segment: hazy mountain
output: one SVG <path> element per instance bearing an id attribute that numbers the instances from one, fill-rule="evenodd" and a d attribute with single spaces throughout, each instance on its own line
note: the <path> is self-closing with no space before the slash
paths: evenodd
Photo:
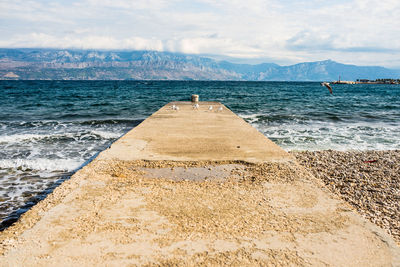
<path id="1" fill-rule="evenodd" d="M 271 63 L 266 63 L 254 65 L 246 64 L 236 64 L 225 61 L 218 61 L 205 57 L 166 52 L 144 51 L 100 51 L 53 49 L 0 49 L 0 79 L 35 79 L 80 80 L 84 79 L 91 80 L 147 80 L 151 79 L 162 80 L 246 80 L 263 81 L 326 81 L 337 80 L 340 75 L 343 80 L 388 78 L 400 78 L 400 71 L 379 67 L 364 67 L 342 64 L 329 60 L 325 61 L 301 63 L 289 66 L 281 66 Z"/>

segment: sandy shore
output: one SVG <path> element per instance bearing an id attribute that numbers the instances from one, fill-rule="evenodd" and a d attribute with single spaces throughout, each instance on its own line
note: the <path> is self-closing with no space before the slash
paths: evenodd
<path id="1" fill-rule="evenodd" d="M 350 204 L 363 216 L 387 231 L 400 245 L 400 150 L 382 151 L 370 151 L 358 152 L 354 151 L 346 152 L 327 150 L 328 151 L 304 152 L 294 152 L 292 153 L 302 165 L 308 168 L 317 178 L 321 179 L 328 188 Z"/>

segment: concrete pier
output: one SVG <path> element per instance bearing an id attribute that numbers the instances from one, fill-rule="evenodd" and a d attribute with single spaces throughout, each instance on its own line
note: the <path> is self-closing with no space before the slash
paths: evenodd
<path id="1" fill-rule="evenodd" d="M 220 103 L 214 102 L 199 102 L 198 109 L 190 102 L 173 102 L 163 107 L 100 154 L 96 159 L 72 176 L 43 201 L 29 211 L 14 225 L 0 234 L 0 266 L 28 266 L 81 265 L 85 266 L 176 265 L 190 266 L 199 265 L 233 265 L 237 266 L 272 265 L 391 266 L 400 266 L 400 250 L 393 240 L 379 228 L 363 219 L 345 203 L 332 194 L 315 178 L 288 154 Z"/>
<path id="2" fill-rule="evenodd" d="M 195 109 L 192 102 L 172 102 L 159 110 L 112 145 L 110 149 L 103 152 L 98 158 L 103 159 L 134 160 L 162 160 L 185 161 L 199 161 L 203 160 L 214 161 L 232 160 L 254 162 L 291 160 L 291 156 L 224 106 L 216 102 L 200 102 L 199 108 Z M 180 110 L 173 110 L 173 104 Z"/>

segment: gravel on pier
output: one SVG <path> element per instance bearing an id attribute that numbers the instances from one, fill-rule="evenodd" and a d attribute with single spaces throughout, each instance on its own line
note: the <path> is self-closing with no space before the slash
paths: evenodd
<path id="1" fill-rule="evenodd" d="M 378 151 L 348 151 L 344 152 L 340 151 L 326 150 L 328 151 L 321 151 L 291 152 L 301 164 L 310 170 L 316 177 L 321 179 L 330 190 L 338 195 L 349 203 L 362 215 L 388 232 L 400 245 L 400 150 Z"/>

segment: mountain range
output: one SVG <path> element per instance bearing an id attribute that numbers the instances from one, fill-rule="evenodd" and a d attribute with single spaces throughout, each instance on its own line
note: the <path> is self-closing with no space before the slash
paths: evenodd
<path id="1" fill-rule="evenodd" d="M 340 76 L 342 80 L 393 78 L 400 79 L 400 71 L 376 66 L 359 66 L 343 64 L 330 60 L 303 63 L 287 66 L 282 66 L 272 63 L 266 63 L 253 65 L 249 64 L 237 64 L 226 61 L 218 61 L 208 57 L 167 52 L 147 51 L 105 51 L 62 49 L 20 49 L 0 48 L 0 80 L 117 80 L 235 80 L 258 81 L 336 81 Z"/>

